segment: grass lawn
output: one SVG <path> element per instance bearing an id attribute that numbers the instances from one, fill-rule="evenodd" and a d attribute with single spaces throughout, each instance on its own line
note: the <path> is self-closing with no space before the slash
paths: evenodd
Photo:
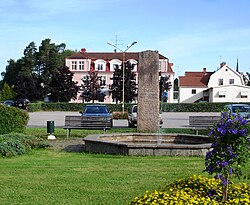
<path id="1" fill-rule="evenodd" d="M 127 204 L 136 196 L 143 193 L 147 190 L 157 189 L 174 180 L 195 174 L 201 174 L 207 176 L 206 173 L 202 173 L 204 166 L 204 157 L 143 157 L 102 155 L 82 153 L 70 153 L 57 151 L 48 149 L 50 150 L 34 150 L 26 155 L 10 158 L 0 158 L 0 181 L 1 193 L 0 191 L 1 204 L 33 204 L 38 205 L 53 204 L 67 204 L 71 205 L 75 204 L 88 205 L 114 205 Z M 249 173 L 250 169 L 250 164 L 243 170 Z"/>

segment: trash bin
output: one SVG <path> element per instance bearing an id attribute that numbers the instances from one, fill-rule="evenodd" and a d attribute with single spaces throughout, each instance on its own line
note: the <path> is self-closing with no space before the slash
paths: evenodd
<path id="1" fill-rule="evenodd" d="M 54 133 L 54 121 L 47 121 L 47 133 L 51 133 L 50 134 Z"/>

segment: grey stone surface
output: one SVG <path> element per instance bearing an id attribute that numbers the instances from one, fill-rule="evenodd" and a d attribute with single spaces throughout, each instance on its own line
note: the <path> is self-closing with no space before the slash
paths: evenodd
<path id="1" fill-rule="evenodd" d="M 138 77 L 138 97 L 137 128 L 138 132 L 156 132 L 159 128 L 159 55 L 157 51 L 145 51 L 139 53 Z"/>

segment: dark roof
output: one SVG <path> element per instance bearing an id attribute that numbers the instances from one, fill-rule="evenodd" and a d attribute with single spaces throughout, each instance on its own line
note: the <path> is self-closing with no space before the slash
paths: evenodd
<path id="1" fill-rule="evenodd" d="M 207 87 L 210 76 L 215 72 L 185 72 L 185 76 L 180 76 L 179 78 L 179 82 L 180 86 L 195 87 Z"/>
<path id="2" fill-rule="evenodd" d="M 66 58 L 69 59 L 100 59 L 107 60 L 118 59 L 122 59 L 123 55 L 122 57 L 123 53 L 121 52 L 78 52 Z M 125 55 L 126 59 L 131 59 L 138 60 L 139 58 L 139 52 L 126 52 Z M 160 54 L 159 55 L 159 59 L 167 59 L 166 57 Z"/>

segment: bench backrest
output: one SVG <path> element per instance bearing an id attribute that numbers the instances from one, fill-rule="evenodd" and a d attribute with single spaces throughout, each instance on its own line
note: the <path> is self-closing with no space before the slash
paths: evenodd
<path id="1" fill-rule="evenodd" d="M 204 126 L 211 127 L 215 124 L 213 123 L 217 123 L 221 118 L 220 116 L 189 116 L 189 125 L 192 126 Z"/>
<path id="2" fill-rule="evenodd" d="M 82 120 L 82 116 L 65 116 L 65 126 L 77 127 L 81 127 Z"/>

